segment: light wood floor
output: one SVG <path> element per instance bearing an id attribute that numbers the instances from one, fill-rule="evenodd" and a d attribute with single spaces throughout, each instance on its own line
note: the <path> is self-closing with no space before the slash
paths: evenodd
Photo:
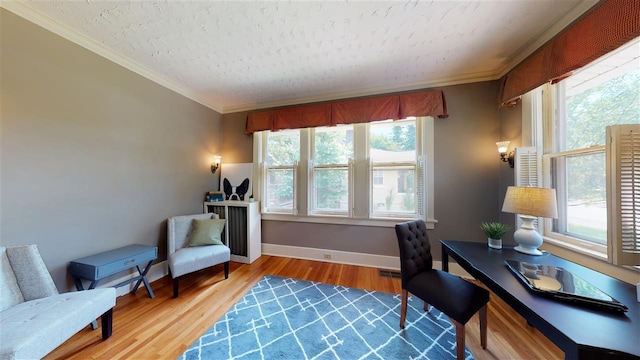
<path id="1" fill-rule="evenodd" d="M 167 276 L 151 284 L 156 296 L 151 300 L 143 288 L 134 295 L 130 294 L 119 297 L 113 314 L 113 335 L 103 342 L 100 329 L 93 331 L 88 327 L 80 332 L 49 354 L 45 359 L 175 359 L 180 355 L 237 302 L 256 283 L 267 274 L 393 293 L 401 293 L 400 280 L 379 276 L 377 269 L 355 266 L 268 256 L 263 256 L 250 265 L 231 262 L 229 280 L 224 280 L 222 265 L 191 274 L 181 279 L 179 299 L 172 299 L 172 281 Z M 492 293 L 488 311 L 488 345 L 486 351 L 480 347 L 478 318 L 477 314 L 466 324 L 466 344 L 476 359 L 564 359 L 564 353 L 539 332 L 526 324 L 525 320 Z"/>

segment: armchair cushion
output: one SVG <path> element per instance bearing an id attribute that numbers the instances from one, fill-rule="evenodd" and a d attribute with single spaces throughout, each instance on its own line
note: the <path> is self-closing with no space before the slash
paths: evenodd
<path id="1" fill-rule="evenodd" d="M 226 246 L 199 246 L 197 247 L 190 247 L 179 249 L 169 258 L 169 266 L 171 270 L 172 277 L 174 278 L 209 267 L 226 262 L 230 260 L 230 249 Z"/>
<path id="2" fill-rule="evenodd" d="M 12 247 L 11 251 L 7 251 L 7 255 L 24 300 L 27 301 L 57 295 L 58 291 L 35 244 Z"/>
<path id="3" fill-rule="evenodd" d="M 195 219 L 193 222 L 193 229 L 189 241 L 189 247 L 192 247 L 208 245 L 224 245 L 221 239 L 221 233 L 227 221 L 223 219 L 211 219 L 201 220 Z"/>
<path id="4" fill-rule="evenodd" d="M 24 299 L 20 290 L 14 273 L 6 253 L 6 248 L 2 247 L 0 250 L 0 312 L 17 304 L 24 302 Z"/>
<path id="5" fill-rule="evenodd" d="M 191 234 L 193 220 L 198 219 L 218 219 L 219 215 L 212 213 L 208 213 L 204 214 L 200 214 L 179 216 L 175 216 L 168 219 L 168 247 L 167 251 L 169 256 L 177 250 L 188 246 L 188 241 Z"/>

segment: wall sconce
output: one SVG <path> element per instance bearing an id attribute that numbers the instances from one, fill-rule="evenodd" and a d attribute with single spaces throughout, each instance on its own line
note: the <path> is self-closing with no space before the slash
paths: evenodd
<path id="1" fill-rule="evenodd" d="M 513 151 L 509 152 L 507 152 L 510 141 L 499 141 L 501 142 L 496 142 L 497 147 L 500 154 L 500 157 L 503 162 L 508 162 L 510 167 L 510 168 L 514 168 L 514 153 Z"/>
<path id="2" fill-rule="evenodd" d="M 219 167 L 221 162 L 221 156 L 219 155 L 215 155 L 214 157 L 213 155 L 213 160 L 211 164 L 211 171 L 214 175 L 215 173 Z"/>

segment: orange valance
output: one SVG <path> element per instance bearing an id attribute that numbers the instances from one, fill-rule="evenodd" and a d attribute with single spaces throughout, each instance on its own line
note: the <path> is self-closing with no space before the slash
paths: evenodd
<path id="1" fill-rule="evenodd" d="M 392 119 L 403 119 L 409 116 L 430 116 L 444 118 L 448 117 L 444 93 L 440 90 L 432 90 L 405 94 L 374 97 L 361 99 L 336 101 L 318 104 L 299 105 L 267 110 L 253 111 L 248 114 L 245 131 L 248 135 L 257 131 L 268 130 L 277 130 L 340 125 L 345 124 L 362 123 Z"/>
<path id="2" fill-rule="evenodd" d="M 640 0 L 608 0 L 603 2 L 581 19 L 562 32 L 558 36 L 547 43 L 505 75 L 501 80 L 500 101 L 500 107 L 507 107 L 515 105 L 521 95 L 547 82 L 557 82 L 571 75 L 571 72 L 584 66 L 613 50 L 640 36 Z"/>

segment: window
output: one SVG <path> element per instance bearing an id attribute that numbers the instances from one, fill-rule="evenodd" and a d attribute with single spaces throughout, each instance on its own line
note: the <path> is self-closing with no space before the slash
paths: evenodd
<path id="1" fill-rule="evenodd" d="M 412 120 L 375 123 L 369 124 L 369 155 L 373 172 L 381 174 L 386 186 L 374 187 L 371 192 L 372 208 L 372 214 L 377 217 L 400 216 L 417 216 L 415 179 L 418 171 L 417 165 L 416 140 L 416 123 Z"/>
<path id="2" fill-rule="evenodd" d="M 370 225 L 391 226 L 399 220 L 423 218 L 431 229 L 436 221 L 429 217 L 433 214 L 433 117 L 424 117 L 400 120 L 272 132 L 264 131 L 254 134 L 255 148 L 260 150 L 255 155 L 257 163 L 262 170 L 257 180 L 260 185 L 263 219 Z"/>
<path id="3" fill-rule="evenodd" d="M 350 187 L 351 170 L 349 163 L 354 154 L 353 131 L 353 125 L 343 125 L 345 126 L 315 128 L 311 130 L 314 135 L 313 157 L 313 192 L 313 213 L 322 214 L 348 214 L 350 207 Z"/>
<path id="4" fill-rule="evenodd" d="M 373 173 L 373 185 L 379 187 L 384 186 L 384 173 L 381 171 L 374 170 Z"/>
<path id="5" fill-rule="evenodd" d="M 559 218 L 551 223 L 551 227 L 545 228 L 545 235 L 565 243 L 606 254 L 607 236 L 607 180 L 606 157 L 606 127 L 610 124 L 640 124 L 640 42 L 635 42 L 597 60 L 549 89 L 556 95 L 543 98 L 554 102 L 555 114 L 545 119 L 543 144 L 545 169 L 544 179 L 557 193 Z"/>
<path id="6" fill-rule="evenodd" d="M 266 189 L 264 199 L 264 208 L 271 212 L 294 213 L 296 193 L 295 181 L 297 165 L 300 157 L 300 136 L 298 131 L 281 131 L 267 134 L 265 143 L 266 147 L 264 153 L 267 154 L 265 164 Z"/>

